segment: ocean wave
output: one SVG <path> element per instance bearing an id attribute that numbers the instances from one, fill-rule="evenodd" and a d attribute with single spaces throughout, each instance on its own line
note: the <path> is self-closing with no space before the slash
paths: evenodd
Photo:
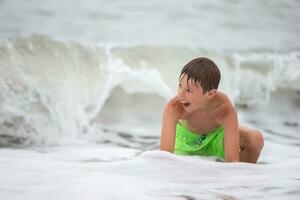
<path id="1" fill-rule="evenodd" d="M 98 140 L 103 132 L 101 124 L 122 124 L 123 129 L 139 132 L 143 132 L 138 126 L 148 130 L 159 125 L 161 111 L 166 100 L 176 93 L 179 72 L 184 64 L 193 58 L 201 56 L 208 57 L 215 61 L 220 68 L 222 75 L 220 89 L 228 93 L 234 103 L 247 105 L 266 104 L 270 101 L 270 95 L 280 89 L 295 91 L 300 91 L 300 51 L 282 52 L 253 51 L 249 52 L 220 52 L 198 48 L 167 46 L 127 46 L 101 45 L 89 46 L 76 43 L 68 43 L 54 40 L 46 36 L 34 35 L 30 37 L 21 37 L 0 41 L 0 85 L 1 89 L 0 98 L 0 125 L 1 145 L 18 144 L 28 145 L 35 144 L 51 144 L 79 139 Z"/>

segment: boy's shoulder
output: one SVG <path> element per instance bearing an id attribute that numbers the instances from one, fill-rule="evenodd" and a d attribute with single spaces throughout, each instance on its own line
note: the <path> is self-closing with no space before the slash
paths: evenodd
<path id="1" fill-rule="evenodd" d="M 228 95 L 223 92 L 219 91 L 218 90 L 216 96 L 217 94 L 218 101 L 217 105 L 212 111 L 212 115 L 216 118 L 220 120 L 224 119 L 227 116 L 232 113 L 235 113 L 235 109 L 233 104 L 230 99 Z"/>
<path id="2" fill-rule="evenodd" d="M 218 90 L 216 93 L 216 95 L 218 99 L 218 104 L 220 105 L 224 104 L 228 105 L 232 105 L 232 103 L 229 97 L 226 93 L 223 92 Z"/>

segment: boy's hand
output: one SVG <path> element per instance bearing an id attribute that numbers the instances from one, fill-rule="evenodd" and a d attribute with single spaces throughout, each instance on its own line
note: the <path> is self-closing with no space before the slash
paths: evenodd
<path id="1" fill-rule="evenodd" d="M 178 97 L 176 96 L 175 96 L 168 102 L 165 108 L 163 116 L 164 120 L 165 120 L 172 123 L 176 123 L 185 113 L 184 109 Z"/>
<path id="2" fill-rule="evenodd" d="M 177 96 L 175 96 L 168 102 L 165 108 L 163 115 L 163 121 L 161 135 L 161 140 L 160 149 L 163 151 L 167 151 L 173 153 L 174 151 L 175 142 L 176 130 L 176 124 L 178 120 L 182 117 L 185 112 L 183 107 L 180 101 Z"/>

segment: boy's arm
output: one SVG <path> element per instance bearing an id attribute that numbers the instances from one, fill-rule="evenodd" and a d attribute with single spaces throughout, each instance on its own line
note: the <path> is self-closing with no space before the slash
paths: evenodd
<path id="1" fill-rule="evenodd" d="M 224 140 L 225 158 L 225 162 L 238 162 L 239 160 L 239 138 L 238 121 L 237 114 L 235 109 L 232 104 L 228 102 L 226 105 L 222 106 L 221 110 L 221 114 L 218 120 L 220 124 L 224 127 Z"/>
<path id="2" fill-rule="evenodd" d="M 238 123 L 237 114 L 234 108 L 232 107 L 233 108 L 228 108 L 229 110 L 228 114 L 225 119 L 223 126 L 224 126 L 224 138 L 225 156 L 225 161 L 228 162 L 238 162 L 239 160 L 239 136 Z"/>
<path id="3" fill-rule="evenodd" d="M 160 150 L 165 151 L 169 151 L 167 152 L 173 153 L 174 151 L 175 142 L 176 128 L 176 122 L 173 122 L 167 119 L 163 119 L 163 121 L 161 133 Z"/>
<path id="4" fill-rule="evenodd" d="M 176 131 L 176 124 L 182 114 L 184 109 L 183 108 L 177 96 L 176 96 L 170 100 L 167 104 L 164 111 L 163 118 L 161 134 L 160 149 L 160 150 L 165 151 L 172 153 L 174 152 L 175 141 Z"/>

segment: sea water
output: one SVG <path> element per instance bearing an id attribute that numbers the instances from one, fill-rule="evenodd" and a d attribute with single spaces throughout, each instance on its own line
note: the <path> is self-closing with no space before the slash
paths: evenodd
<path id="1" fill-rule="evenodd" d="M 0 188 L 0 199 L 179 199 L 300 199 L 300 70 L 299 13 L 300 3 L 296 1 L 181 1 L 177 0 L 159 1 L 95 1 L 36 1 L 0 0 Z M 236 106 L 240 125 L 260 129 L 265 139 L 265 145 L 257 164 L 219 162 L 215 157 L 179 156 L 159 151 L 159 146 L 162 112 L 167 100 L 176 94 L 180 70 L 189 60 L 200 56 L 210 57 L 219 67 L 222 75 L 220 90 L 225 91 Z"/>

